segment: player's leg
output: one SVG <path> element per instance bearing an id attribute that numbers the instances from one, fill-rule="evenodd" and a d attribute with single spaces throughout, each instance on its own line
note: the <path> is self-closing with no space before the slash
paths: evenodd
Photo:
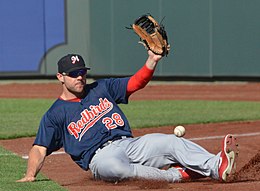
<path id="1" fill-rule="evenodd" d="M 177 163 L 191 170 L 204 176 L 209 176 L 216 179 L 218 178 L 218 166 L 220 155 L 220 153 L 216 155 L 210 153 L 206 150 L 197 144 L 188 140 L 183 138 L 179 138 L 174 135 L 158 134 L 148 134 L 137 139 L 129 144 L 127 148 L 128 155 L 132 163 L 139 163 L 144 165 L 158 168 L 162 168 L 166 165 Z"/>
<path id="2" fill-rule="evenodd" d="M 200 146 L 188 140 L 182 138 L 178 138 L 174 135 L 156 134 L 150 134 L 142 137 L 134 138 L 129 138 L 116 141 L 110 145 L 102 149 L 102 151 L 95 155 L 91 161 L 90 168 L 96 178 L 111 181 L 115 181 L 127 178 L 136 177 L 148 179 L 165 180 L 172 182 L 182 180 L 181 173 L 175 168 L 171 168 L 167 170 L 161 170 L 162 167 L 171 164 L 180 164 L 186 168 L 191 170 L 204 176 L 209 176 L 215 179 L 221 178 L 224 182 L 227 174 L 228 176 L 234 165 L 234 159 L 235 141 L 228 136 L 223 140 L 224 146 L 222 146 L 222 151 L 216 155 L 210 153 Z M 223 158 L 222 162 L 220 162 L 220 156 Z"/>
<path id="3" fill-rule="evenodd" d="M 92 173 L 95 179 L 99 179 L 107 181 L 116 181 L 127 178 L 131 177 L 132 171 L 133 171 L 129 165 L 129 160 L 126 154 L 122 149 L 122 148 L 118 147 L 113 144 L 111 144 L 98 151 L 93 157 L 89 166 Z"/>
<path id="4" fill-rule="evenodd" d="M 181 180 L 181 175 L 177 169 L 171 168 L 167 170 L 161 170 L 157 168 L 150 166 L 146 166 L 139 163 L 134 163 L 129 160 L 129 157 L 126 152 L 127 144 L 128 146 L 132 139 L 126 139 L 123 141 L 119 140 L 109 145 L 104 148 L 94 156 L 90 164 L 90 169 L 94 175 L 95 179 L 99 179 L 107 181 L 113 181 L 113 182 L 129 178 L 140 178 L 154 180 L 162 180 L 170 182 L 173 182 Z"/>
<path id="5" fill-rule="evenodd" d="M 100 152 L 93 157 L 90 167 L 95 177 L 105 180 L 114 181 L 126 178 L 136 177 L 148 179 L 165 180 L 172 182 L 182 180 L 181 174 L 177 168 L 171 168 L 167 170 L 162 170 L 163 167 L 167 165 L 176 163 L 181 164 L 184 166 L 188 166 L 188 164 L 193 164 L 192 169 L 198 169 L 197 171 L 205 176 L 209 176 L 210 173 L 206 174 L 201 169 L 203 165 L 210 166 L 209 159 L 217 156 L 211 154 L 201 147 L 189 141 L 177 138 L 173 135 L 157 134 L 151 134 L 140 137 L 123 139 L 113 142 L 112 144 L 106 147 Z M 211 170 L 205 167 L 203 167 L 208 171 Z"/>

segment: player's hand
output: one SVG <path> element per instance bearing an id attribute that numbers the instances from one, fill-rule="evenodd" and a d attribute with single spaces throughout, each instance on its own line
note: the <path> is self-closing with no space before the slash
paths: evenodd
<path id="1" fill-rule="evenodd" d="M 25 175 L 25 177 L 21 179 L 16 181 L 17 182 L 31 182 L 35 181 L 36 178 L 34 177 L 26 177 Z"/>

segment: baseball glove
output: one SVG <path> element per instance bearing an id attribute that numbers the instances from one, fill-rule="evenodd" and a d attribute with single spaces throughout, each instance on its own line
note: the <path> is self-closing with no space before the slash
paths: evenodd
<path id="1" fill-rule="evenodd" d="M 134 24 L 132 24 L 132 28 L 135 32 L 140 38 L 140 42 L 144 45 L 146 49 L 150 50 L 154 53 L 158 55 L 167 56 L 169 52 L 170 48 L 168 41 L 167 35 L 163 25 L 158 24 L 156 20 L 149 14 L 147 14 L 142 16 L 135 20 Z"/>

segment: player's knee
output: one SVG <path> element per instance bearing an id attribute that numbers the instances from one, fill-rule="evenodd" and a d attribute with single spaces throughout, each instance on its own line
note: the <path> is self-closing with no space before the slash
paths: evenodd
<path id="1" fill-rule="evenodd" d="M 99 165 L 99 173 L 103 180 L 110 181 L 116 181 L 124 179 L 131 177 L 131 172 L 129 163 L 126 162 L 116 158 L 111 158 L 103 161 L 101 165 Z"/>

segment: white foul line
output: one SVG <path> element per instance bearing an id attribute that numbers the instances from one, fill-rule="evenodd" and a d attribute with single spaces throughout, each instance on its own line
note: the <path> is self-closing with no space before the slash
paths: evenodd
<path id="1" fill-rule="evenodd" d="M 57 151 L 55 152 L 54 152 L 50 155 L 56 155 L 65 154 L 65 152 L 63 151 Z M 24 159 L 28 159 L 30 157 L 27 155 L 23 155 L 22 158 Z"/>
<path id="2" fill-rule="evenodd" d="M 200 140 L 207 140 L 216 139 L 220 139 L 224 138 L 225 135 L 221 135 L 223 136 L 212 136 L 204 137 L 190 138 L 189 140 L 193 141 Z M 235 134 L 231 134 L 234 135 L 236 137 L 243 137 L 258 136 L 260 135 L 260 132 L 256 132 L 254 133 Z M 57 151 L 55 152 L 54 152 L 50 155 L 56 155 L 65 154 L 65 152 L 63 151 Z M 0 154 L 0 156 L 8 156 L 15 155 L 17 154 Z M 23 155 L 22 157 L 23 159 L 27 159 L 30 157 L 27 155 Z"/>
<path id="3" fill-rule="evenodd" d="M 196 140 L 206 140 L 215 139 L 219 139 L 224 138 L 224 134 L 223 136 L 212 136 L 206 137 L 192 138 L 188 139 L 193 141 Z M 238 137 L 243 137 L 256 136 L 260 135 L 260 132 L 256 132 L 254 133 L 237 134 L 232 134 L 233 136 Z"/>

